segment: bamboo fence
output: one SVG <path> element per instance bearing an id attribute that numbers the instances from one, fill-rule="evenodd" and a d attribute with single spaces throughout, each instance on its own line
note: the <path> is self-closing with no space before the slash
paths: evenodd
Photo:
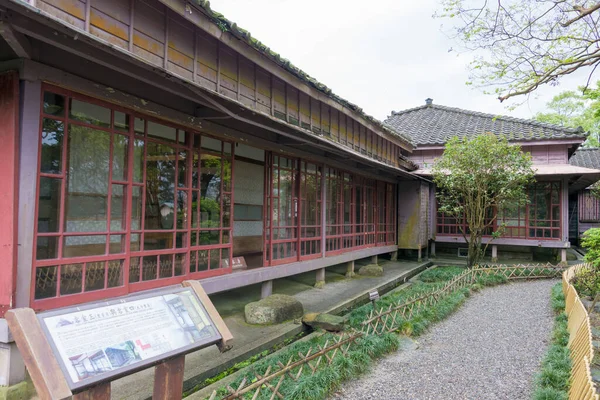
<path id="1" fill-rule="evenodd" d="M 571 385 L 569 393 L 569 399 L 595 400 L 599 400 L 600 396 L 596 393 L 596 388 L 591 376 L 590 365 L 594 357 L 594 350 L 592 342 L 592 336 L 590 320 L 587 311 L 571 281 L 582 269 L 590 267 L 590 264 L 580 264 L 570 268 L 563 273 L 562 279 L 563 291 L 565 295 L 566 303 L 566 312 L 568 316 L 568 329 L 570 336 L 568 345 L 571 353 L 572 366 L 571 379 Z"/>
<path id="2" fill-rule="evenodd" d="M 480 278 L 492 275 L 500 275 L 509 280 L 518 279 L 552 278 L 561 276 L 565 269 L 561 267 L 548 264 L 540 265 L 484 265 L 469 269 L 439 287 L 406 299 L 401 300 L 391 304 L 387 307 L 372 310 L 367 317 L 361 324 L 359 330 L 353 330 L 339 335 L 331 341 L 326 341 L 322 346 L 317 344 L 305 354 L 299 353 L 289 358 L 286 364 L 278 362 L 276 366 L 270 367 L 261 375 L 251 368 L 252 379 L 244 378 L 236 387 L 226 386 L 227 394 L 219 399 L 228 400 L 244 398 L 258 399 L 261 394 L 263 398 L 267 397 L 271 400 L 284 398 L 281 389 L 284 381 L 290 379 L 296 382 L 305 372 L 313 375 L 320 369 L 329 367 L 337 357 L 344 356 L 352 349 L 358 338 L 370 335 L 380 335 L 399 330 L 404 322 L 418 315 L 424 310 L 436 304 L 447 296 L 459 290 L 468 288 Z M 209 399 L 213 400 L 217 399 L 217 391 L 213 391 Z"/>

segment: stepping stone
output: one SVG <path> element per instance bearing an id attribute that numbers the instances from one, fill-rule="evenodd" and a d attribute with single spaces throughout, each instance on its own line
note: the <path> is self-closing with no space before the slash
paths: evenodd
<path id="1" fill-rule="evenodd" d="M 344 317 L 323 313 L 306 313 L 302 319 L 303 323 L 315 329 L 321 329 L 334 332 L 343 331 L 346 320 Z"/>
<path id="2" fill-rule="evenodd" d="M 291 296 L 275 294 L 256 302 L 248 303 L 245 307 L 245 318 L 247 323 L 262 325 L 275 324 L 290 320 L 301 318 L 304 312 L 302 304 L 298 300 Z"/>

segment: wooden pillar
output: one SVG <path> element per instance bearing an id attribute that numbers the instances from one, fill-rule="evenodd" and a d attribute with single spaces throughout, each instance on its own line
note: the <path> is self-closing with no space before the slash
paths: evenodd
<path id="1" fill-rule="evenodd" d="M 497 245 L 492 245 L 492 255 L 491 260 L 492 262 L 496 262 L 498 261 L 497 250 Z"/>
<path id="2" fill-rule="evenodd" d="M 326 172 L 327 166 L 323 165 L 321 176 L 321 237 L 321 256 L 324 257 L 326 256 L 326 231 L 327 227 L 326 212 L 326 204 L 327 199 L 326 190 Z"/>
<path id="3" fill-rule="evenodd" d="M 183 386 L 184 372 L 185 356 L 183 355 L 165 361 L 159 364 L 155 367 L 154 382 L 154 387 L 152 399 L 157 400 L 181 399 Z"/>
<path id="4" fill-rule="evenodd" d="M 348 278 L 351 278 L 355 276 L 355 272 L 354 267 L 355 269 L 355 264 L 354 260 L 347 262 L 347 271 L 345 276 Z"/>
<path id="5" fill-rule="evenodd" d="M 1 262 L 0 269 L 0 317 L 3 317 L 6 311 L 15 305 L 17 254 L 18 248 L 17 233 L 18 209 L 19 143 L 19 113 L 19 76 L 17 71 L 11 71 L 0 75 L 0 131 L 0 139 L 2 143 L 2 151 L 0 157 L 0 207 L 3 211 L 0 215 L 0 257 Z"/>
<path id="6" fill-rule="evenodd" d="M 273 287 L 273 280 L 268 280 L 270 281 L 266 281 L 262 282 L 261 289 L 261 299 L 263 299 L 271 295 L 272 295 Z"/>
<path id="7" fill-rule="evenodd" d="M 314 287 L 319 289 L 324 287 L 325 285 L 325 268 L 321 268 L 316 270 L 316 282 Z"/>
<path id="8" fill-rule="evenodd" d="M 93 387 L 83 392 L 77 394 L 73 396 L 73 400 L 111 400 L 111 382 L 106 382 Z"/>

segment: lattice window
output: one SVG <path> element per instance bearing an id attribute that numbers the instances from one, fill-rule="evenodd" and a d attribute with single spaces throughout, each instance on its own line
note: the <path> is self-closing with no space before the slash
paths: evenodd
<path id="1" fill-rule="evenodd" d="M 216 275 L 230 271 L 233 148 L 231 144 L 192 132 L 142 116 L 127 110 L 55 87 L 44 86 L 40 124 L 40 149 L 35 238 L 36 242 L 32 297 L 34 307 L 42 309 L 78 303 L 176 283 L 188 278 Z"/>
<path id="2" fill-rule="evenodd" d="M 600 222 L 600 199 L 593 195 L 590 190 L 586 190 L 579 193 L 578 203 L 579 215 L 579 220 L 582 222 Z"/>

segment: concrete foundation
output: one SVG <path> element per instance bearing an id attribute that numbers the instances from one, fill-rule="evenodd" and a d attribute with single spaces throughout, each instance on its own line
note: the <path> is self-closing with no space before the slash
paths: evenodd
<path id="1" fill-rule="evenodd" d="M 496 245 L 492 245 L 492 252 L 491 261 L 493 262 L 497 262 L 498 260 L 498 254 L 497 247 Z"/>
<path id="2" fill-rule="evenodd" d="M 373 255 L 371 258 L 371 263 L 374 264 L 378 264 L 378 255 Z"/>
<path id="3" fill-rule="evenodd" d="M 348 278 L 351 278 L 355 276 L 355 262 L 353 261 L 349 261 L 347 264 L 347 268 L 346 275 L 344 275 Z"/>
<path id="4" fill-rule="evenodd" d="M 271 295 L 272 295 L 273 289 L 273 282 L 274 281 L 270 280 L 262 283 L 261 288 L 261 299 L 263 299 Z"/>
<path id="5" fill-rule="evenodd" d="M 314 287 L 319 289 L 324 287 L 325 285 L 325 268 L 320 269 L 316 270 L 316 282 L 314 286 Z"/>
<path id="6" fill-rule="evenodd" d="M 436 246 L 435 241 L 432 241 L 430 245 L 430 256 L 431 258 L 435 258 L 436 256 Z"/>

